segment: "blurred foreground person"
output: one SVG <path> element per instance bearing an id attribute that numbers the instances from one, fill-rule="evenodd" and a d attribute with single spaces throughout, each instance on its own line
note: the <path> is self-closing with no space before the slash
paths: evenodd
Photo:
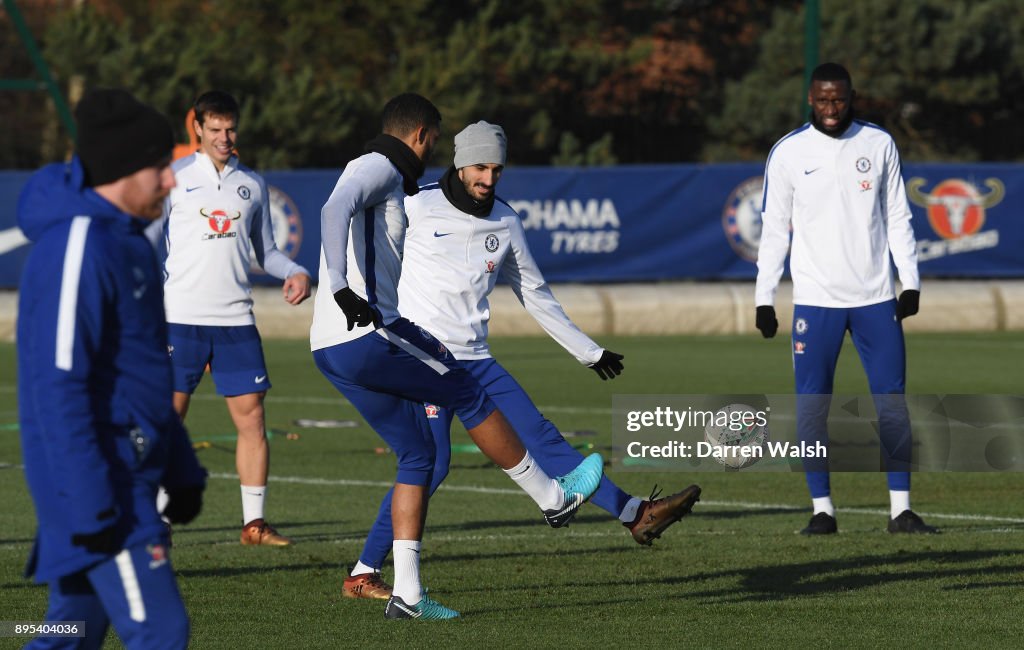
<path id="1" fill-rule="evenodd" d="M 50 587 L 46 621 L 85 621 L 84 638 L 37 637 L 28 648 L 99 648 L 111 623 L 128 649 L 186 648 L 190 626 L 169 559 L 167 531 L 155 506 L 158 485 L 167 486 L 169 501 L 164 514 L 174 523 L 189 523 L 199 512 L 206 478 L 173 405 L 161 282 L 156 256 L 143 231 L 161 212 L 162 202 L 175 183 L 170 166 L 173 137 L 167 118 L 122 90 L 95 90 L 85 95 L 75 110 L 78 130 L 77 154 L 70 163 L 45 166 L 30 179 L 19 200 L 18 225 L 35 244 L 21 276 L 17 333 L 19 414 L 26 480 L 35 505 L 39 528 L 26 572 Z"/>

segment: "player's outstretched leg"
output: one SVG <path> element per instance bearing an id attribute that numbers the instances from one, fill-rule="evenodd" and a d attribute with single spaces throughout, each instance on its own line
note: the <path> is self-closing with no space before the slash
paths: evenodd
<path id="1" fill-rule="evenodd" d="M 598 452 L 589 455 L 573 470 L 567 474 L 556 479 L 564 493 L 563 503 L 559 508 L 544 510 L 545 521 L 553 528 L 565 527 L 572 521 L 581 506 L 587 501 L 597 488 L 600 483 L 603 473 L 603 458 Z"/>
<path id="2" fill-rule="evenodd" d="M 460 417 L 474 443 L 532 498 L 542 511 L 545 519 L 553 527 L 562 527 L 569 523 L 582 505 L 596 490 L 603 474 L 603 458 L 598 454 L 592 454 L 566 475 L 553 479 L 546 473 L 527 451 L 501 411 L 495 408 L 477 383 L 472 380 L 488 407 L 494 409 L 482 417 Z M 478 409 L 478 414 L 484 410 Z"/>
<path id="3" fill-rule="evenodd" d="M 660 499 L 656 498 L 660 492 L 655 486 L 649 499 L 643 502 L 638 510 L 636 518 L 631 522 L 623 524 L 631 533 L 636 542 L 643 545 L 651 545 L 654 539 L 658 539 L 666 529 L 681 518 L 690 513 L 695 503 L 699 501 L 701 490 L 700 486 L 693 484 L 676 494 Z"/>

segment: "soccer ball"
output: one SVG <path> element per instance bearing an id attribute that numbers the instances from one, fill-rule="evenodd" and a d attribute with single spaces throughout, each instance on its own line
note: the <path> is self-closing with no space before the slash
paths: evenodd
<path id="1" fill-rule="evenodd" d="M 758 462 L 766 452 L 764 446 L 770 439 L 767 423 L 763 418 L 764 412 L 744 404 L 731 404 L 717 411 L 712 420 L 705 424 L 705 440 L 710 446 L 711 457 L 721 464 L 731 469 L 742 469 Z"/>

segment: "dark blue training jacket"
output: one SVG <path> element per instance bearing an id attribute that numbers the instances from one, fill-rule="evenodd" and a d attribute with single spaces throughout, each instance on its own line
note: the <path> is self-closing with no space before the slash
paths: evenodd
<path id="1" fill-rule="evenodd" d="M 40 526 L 27 571 L 40 583 L 81 570 L 107 558 L 70 544 L 73 533 L 95 533 L 115 522 L 124 547 L 166 535 L 154 503 L 159 483 L 170 488 L 204 484 L 205 476 L 172 404 L 172 386 L 160 274 L 153 250 L 142 230 L 149 222 L 125 214 L 90 188 L 84 188 L 81 164 L 76 157 L 70 164 L 49 164 L 31 177 L 18 200 L 18 225 L 34 245 L 21 276 L 17 330 L 19 415 L 26 477 Z M 113 518 L 102 517 L 113 510 Z"/>

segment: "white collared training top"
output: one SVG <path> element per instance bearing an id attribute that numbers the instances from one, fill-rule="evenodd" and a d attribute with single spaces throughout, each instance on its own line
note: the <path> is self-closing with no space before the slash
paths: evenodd
<path id="1" fill-rule="evenodd" d="M 199 152 L 173 162 L 176 185 L 165 201 L 163 215 L 150 229 L 161 228 L 167 245 L 164 288 L 167 319 L 170 323 L 213 326 L 237 326 L 254 324 L 249 273 L 254 261 L 270 275 L 282 280 L 296 274 L 308 272 L 276 247 L 273 235 L 267 187 L 263 178 L 231 157 L 219 174 L 209 156 Z"/>
<path id="2" fill-rule="evenodd" d="M 897 148 L 889 133 L 871 123 L 855 120 L 843 135 L 835 139 L 806 124 L 785 136 L 772 149 L 766 165 L 762 211 L 763 227 L 760 241 L 755 299 L 757 305 L 773 305 L 788 250 L 795 305 L 847 308 L 880 303 L 895 297 L 892 263 L 896 266 L 903 289 L 920 289 L 916 247 Z M 792 247 L 790 251 L 790 226 L 792 230 Z"/>
<path id="3" fill-rule="evenodd" d="M 321 250 L 319 268 L 319 283 L 314 302 L 314 315 L 310 333 L 311 349 L 315 350 L 350 341 L 374 331 L 374 324 L 348 330 L 345 314 L 334 300 L 333 293 L 346 287 L 367 300 L 380 315 L 385 325 L 399 318 L 397 289 L 402 267 L 402 253 L 407 221 L 402 202 L 405 197 L 402 174 L 382 153 L 370 152 L 348 163 L 321 212 Z"/>
<path id="4" fill-rule="evenodd" d="M 520 301 L 546 332 L 582 364 L 589 365 L 600 360 L 603 349 L 576 327 L 552 293 L 529 250 L 520 217 L 509 205 L 496 198 L 490 216 L 478 217 L 465 213 L 451 204 L 436 183 L 405 199 L 405 209 L 409 219 L 402 276 L 399 286 L 399 312 L 434 335 L 461 361 L 491 357 L 487 341 L 489 314 L 488 296 L 494 288 L 499 274 L 507 281 Z"/>

